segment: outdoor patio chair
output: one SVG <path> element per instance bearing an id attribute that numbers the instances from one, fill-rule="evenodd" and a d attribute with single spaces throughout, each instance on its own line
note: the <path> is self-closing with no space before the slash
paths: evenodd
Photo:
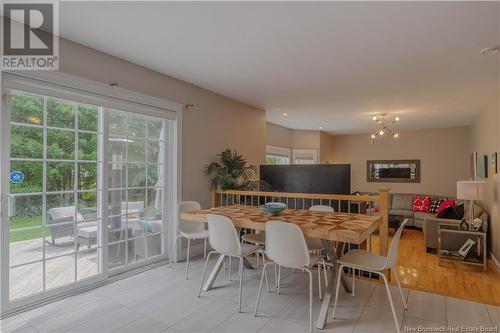
<path id="1" fill-rule="evenodd" d="M 75 206 L 68 206 L 66 207 L 60 207 L 52 208 L 48 210 L 48 220 L 47 222 L 51 235 L 52 244 L 55 245 L 55 240 L 59 238 L 68 237 L 75 237 L 74 230 L 75 210 Z M 78 222 L 84 222 L 84 218 L 79 214 L 76 215 Z"/>

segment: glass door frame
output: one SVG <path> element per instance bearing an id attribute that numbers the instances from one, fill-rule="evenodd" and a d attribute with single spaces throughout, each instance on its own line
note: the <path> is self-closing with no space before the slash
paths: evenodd
<path id="1" fill-rule="evenodd" d="M 42 210 L 41 239 L 43 246 L 41 261 L 44 267 L 42 271 L 43 291 L 14 300 L 10 300 L 10 230 L 10 218 L 9 214 L 10 208 L 10 183 L 9 178 L 11 159 L 10 153 L 11 121 L 11 106 L 8 100 L 12 90 L 5 86 L 2 90 L 2 115 L 0 120 L 2 125 L 1 137 L 2 145 L 0 172 L 6 179 L 2 179 L 1 189 L 2 193 L 2 214 L 1 218 L 2 256 L 2 293 L 2 301 L 8 310 L 11 303 L 14 307 L 23 306 L 60 293 L 88 285 L 102 282 L 106 275 L 104 268 L 105 256 L 103 237 L 107 236 L 102 231 L 106 216 L 103 215 L 101 219 L 96 216 L 98 233 L 96 248 L 97 274 L 78 281 L 77 276 L 78 254 L 83 252 L 83 250 L 73 252 L 75 259 L 75 281 L 45 291 L 46 277 L 45 264 L 50 258 L 46 259 L 46 240 L 45 231 L 47 227 L 47 207 Z M 102 144 L 96 147 L 99 156 L 96 161 L 96 187 L 95 191 L 97 195 L 96 202 L 98 211 L 102 211 L 102 199 L 106 193 L 106 173 L 104 155 L 106 153 L 108 144 L 107 140 L 101 140 Z M 75 202 L 77 202 L 79 192 L 76 186 L 77 179 L 76 174 L 78 169 L 75 164 L 73 192 Z M 41 192 L 33 194 L 45 197 L 62 193 L 69 193 L 67 191 L 46 192 L 43 188 Z M 104 137 L 106 128 L 106 122 L 100 124 L 102 133 L 98 128 L 95 135 Z M 45 184 L 47 168 L 43 167 L 42 175 Z M 78 152 L 75 148 L 75 163 L 79 162 Z M 46 103 L 44 103 L 44 118 L 47 116 Z M 73 222 L 75 229 L 78 222 L 75 218 Z M 73 127 L 75 134 L 79 133 L 78 128 Z M 41 163 L 48 164 L 46 156 Z M 103 187 L 102 193 L 99 194 L 99 187 Z M 76 247 L 77 240 L 76 236 L 73 241 Z M 51 97 L 44 94 L 44 100 Z M 45 123 L 42 130 L 48 130 Z M 98 117 L 103 113 L 99 109 Z M 26 196 L 33 195 L 26 192 Z M 77 212 L 75 204 L 75 217 Z"/>
<path id="2" fill-rule="evenodd" d="M 113 269 L 108 271 L 108 257 L 107 232 L 102 232 L 108 224 L 107 213 L 102 213 L 100 248 L 99 270 L 97 275 L 56 288 L 9 302 L 9 199 L 9 176 L 8 171 L 10 164 L 10 106 L 7 100 L 7 92 L 11 89 L 20 89 L 14 84 L 5 84 L 4 76 L 0 77 L 2 99 L 0 105 L 0 210 L 0 238 L 1 242 L 0 257 L 1 278 L 0 293 L 0 306 L 2 315 L 26 307 L 58 297 L 76 292 L 103 283 L 112 276 L 163 260 L 168 259 L 172 241 L 176 230 L 177 206 L 180 190 L 180 149 L 181 139 L 180 130 L 182 115 L 182 105 L 122 89 L 117 90 L 101 83 L 82 79 L 67 74 L 55 73 L 39 73 L 26 76 L 30 79 L 52 79 L 48 83 L 58 82 L 63 87 L 81 89 L 82 93 L 96 92 L 97 99 L 102 98 L 117 99 L 118 110 L 120 104 L 129 102 L 139 104 L 151 102 L 153 112 L 147 112 L 147 103 L 145 111 L 138 113 L 167 120 L 168 134 L 165 145 L 164 183 L 165 189 L 163 197 L 163 231 L 162 254 Z M 103 139 L 101 153 L 105 157 L 97 168 L 101 173 L 103 179 L 102 200 L 98 200 L 98 205 L 107 202 L 108 194 L 108 167 L 110 163 L 107 158 L 109 144 L 107 112 L 102 112 Z M 40 89 L 23 89 L 27 92 L 57 98 L 65 97 L 51 95 L 44 91 L 43 83 Z M 161 118 L 161 112 L 154 112 L 157 105 L 165 106 L 164 110 L 175 114 L 174 118 L 165 115 Z M 84 100 L 79 100 L 69 95 L 66 99 L 77 102 L 88 103 Z M 127 112 L 134 112 L 129 110 L 123 110 Z"/>

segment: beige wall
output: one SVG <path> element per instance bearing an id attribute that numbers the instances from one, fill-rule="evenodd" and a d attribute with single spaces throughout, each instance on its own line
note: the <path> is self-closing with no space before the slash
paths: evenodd
<path id="1" fill-rule="evenodd" d="M 267 144 L 273 146 L 295 149 L 316 149 L 319 153 L 319 163 L 331 163 L 332 155 L 333 136 L 327 133 L 321 131 L 307 130 L 297 130 L 291 129 L 271 123 L 267 123 Z"/>
<path id="2" fill-rule="evenodd" d="M 335 136 L 333 142 L 333 163 L 351 163 L 351 189 L 362 191 L 375 191 L 382 186 L 389 186 L 392 192 L 399 192 L 437 194 L 452 196 L 456 196 L 456 181 L 468 179 L 469 131 L 467 127 L 456 128 L 436 129 L 412 131 L 402 131 L 399 139 L 395 140 L 388 137 L 382 138 L 371 145 L 369 134 L 355 135 L 343 135 Z M 379 160 L 382 159 L 421 159 L 421 183 L 377 183 L 367 182 L 366 171 L 367 160 Z"/>
<path id="3" fill-rule="evenodd" d="M 194 108 L 183 113 L 182 128 L 182 199 L 200 201 L 203 206 L 208 206 L 210 202 L 210 196 L 207 177 L 203 173 L 203 166 L 215 159 L 215 155 L 226 148 L 235 149 L 242 154 L 252 163 L 258 165 L 263 163 L 265 157 L 266 129 L 265 112 L 187 83 L 145 68 L 126 61 L 65 40 L 61 40 L 60 49 L 60 70 L 83 78 L 106 83 L 117 82 L 121 88 L 126 89 L 185 104 L 195 104 Z"/>
<path id="4" fill-rule="evenodd" d="M 471 141 L 470 152 L 477 152 L 482 155 L 488 155 L 488 162 L 492 152 L 500 152 L 500 99 L 498 91 L 497 95 L 489 102 L 487 106 L 480 114 L 471 128 Z M 489 227 L 489 246 L 498 262 L 500 259 L 500 201 L 499 195 L 500 191 L 500 176 L 492 174 L 489 168 L 489 175 L 486 180 L 487 186 L 487 198 L 482 203 L 489 215 L 490 220 Z"/>
<path id="5" fill-rule="evenodd" d="M 486 106 L 479 115 L 471 127 L 471 137 L 470 152 L 478 152 L 479 154 L 488 155 L 488 162 L 492 152 L 500 153 L 500 57 L 495 55 L 497 63 L 497 86 L 495 92 L 489 101 L 485 101 Z M 480 204 L 485 208 L 489 215 L 489 247 L 493 255 L 497 265 L 499 265 L 500 259 L 500 174 L 493 175 L 490 167 L 488 177 L 486 180 L 487 186 L 486 199 Z M 500 25 L 498 25 L 497 37 L 500 38 Z M 497 6 L 498 17 L 500 17 L 500 6 Z"/>
<path id="6" fill-rule="evenodd" d="M 303 130 L 292 130 L 291 144 L 291 148 L 298 149 L 313 149 L 320 150 L 320 136 L 319 131 Z"/>
<path id="7" fill-rule="evenodd" d="M 278 147 L 291 148 L 292 136 L 292 130 L 282 126 L 267 122 L 266 125 L 266 144 L 269 145 Z"/>
<path id="8" fill-rule="evenodd" d="M 291 129 L 278 125 L 268 122 L 266 126 L 266 140 L 268 145 L 287 148 L 300 149 L 320 149 L 320 136 L 319 131 L 305 130 L 297 130 Z"/>
<path id="9" fill-rule="evenodd" d="M 320 149 L 319 162 L 322 163 L 333 163 L 334 159 L 334 142 L 335 138 L 334 136 L 324 132 L 320 132 Z"/>

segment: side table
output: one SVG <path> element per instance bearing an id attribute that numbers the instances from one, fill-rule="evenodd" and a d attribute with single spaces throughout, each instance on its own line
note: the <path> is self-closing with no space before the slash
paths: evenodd
<path id="1" fill-rule="evenodd" d="M 484 272 L 487 270 L 487 251 L 486 247 L 487 239 L 487 233 L 482 231 L 464 230 L 459 229 L 456 224 L 438 223 L 438 243 L 437 250 L 439 266 L 443 260 L 456 261 L 471 265 L 482 266 Z M 456 245 L 452 248 L 443 248 L 443 243 L 446 243 L 447 239 L 452 239 L 452 237 L 458 237 L 464 239 L 471 239 L 477 243 L 470 250 L 467 256 L 464 259 L 458 252 L 458 251 L 464 242 L 457 247 Z M 448 253 L 442 253 L 442 250 L 446 250 Z"/>

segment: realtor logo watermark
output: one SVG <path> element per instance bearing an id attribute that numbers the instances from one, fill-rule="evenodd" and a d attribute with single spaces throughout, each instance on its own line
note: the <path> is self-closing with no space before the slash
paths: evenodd
<path id="1" fill-rule="evenodd" d="M 2 21 L 2 57 L 0 67 L 3 70 L 57 70 L 59 63 L 59 44 L 58 5 L 57 1 L 2 1 L 1 9 Z"/>
<path id="2" fill-rule="evenodd" d="M 471 332 L 475 332 L 479 333 L 484 332 L 492 332 L 496 333 L 499 331 L 497 325 L 493 326 L 489 326 L 483 325 L 479 326 L 453 325 L 423 326 L 420 325 L 416 326 L 403 326 L 402 331 L 405 332 L 416 332 L 433 333 L 440 332 L 451 333 L 458 332 L 456 333 L 465 332 L 469 333 Z"/>

